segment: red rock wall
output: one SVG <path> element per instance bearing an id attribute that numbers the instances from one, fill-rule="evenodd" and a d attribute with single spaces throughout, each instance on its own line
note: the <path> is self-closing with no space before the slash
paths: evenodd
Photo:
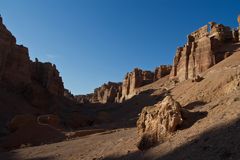
<path id="1" fill-rule="evenodd" d="M 32 85 L 30 84 L 37 82 L 37 84 L 46 89 L 52 94 L 60 96 L 63 96 L 64 90 L 62 79 L 59 74 L 55 66 L 50 63 L 32 62 L 29 57 L 28 50 L 27 48 L 21 45 L 17 45 L 15 37 L 10 33 L 2 22 L 2 17 L 0 20 L 0 81 L 10 86 L 17 88 L 22 88 L 26 86 Z"/>
<path id="2" fill-rule="evenodd" d="M 229 56 L 228 50 L 222 46 L 236 42 L 235 31 L 232 31 L 231 28 L 223 26 L 224 25 L 213 23 L 215 22 L 210 22 L 209 25 L 206 25 L 194 32 L 189 35 L 187 44 L 177 49 L 176 54 L 174 58 L 173 67 L 170 76 L 170 78 L 174 79 L 178 79 L 180 82 L 189 79 L 194 79 L 198 75 L 205 71 L 228 56 Z"/>

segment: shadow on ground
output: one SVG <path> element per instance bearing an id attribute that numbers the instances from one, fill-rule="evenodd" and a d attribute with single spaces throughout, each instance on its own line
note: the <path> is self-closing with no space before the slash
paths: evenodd
<path id="1" fill-rule="evenodd" d="M 190 110 L 194 109 L 198 107 L 200 107 L 208 103 L 201 101 L 195 101 L 193 102 L 192 102 L 188 104 L 185 106 L 183 107 L 186 109 Z"/>
<path id="2" fill-rule="evenodd" d="M 204 118 L 208 115 L 208 112 L 204 111 L 205 112 L 196 111 L 198 112 L 191 112 L 187 110 L 183 110 L 182 113 L 183 122 L 181 126 L 177 129 L 183 130 L 189 128 L 195 124 L 195 123 Z"/>
<path id="3" fill-rule="evenodd" d="M 166 93 L 164 91 L 162 94 L 158 95 L 153 95 L 151 94 L 155 92 L 155 90 L 151 89 L 142 92 L 128 100 L 120 104 L 119 103 L 109 104 L 104 104 L 106 105 L 100 104 L 91 104 L 92 106 L 91 107 L 95 109 L 95 111 L 99 116 L 98 112 L 103 114 L 105 119 L 97 117 L 94 123 L 96 126 L 96 123 L 99 128 L 109 129 L 126 128 L 136 127 L 136 122 L 138 118 L 139 113 L 141 113 L 142 109 L 146 106 L 150 106 L 155 104 L 163 99 Z M 103 125 L 106 124 L 108 125 Z"/>
<path id="4" fill-rule="evenodd" d="M 227 125 L 207 131 L 198 137 L 191 141 L 186 143 L 186 144 L 178 147 L 171 152 L 164 155 L 160 155 L 160 152 L 154 151 L 158 149 L 156 148 L 150 152 L 155 154 L 155 156 L 147 156 L 147 154 L 143 157 L 141 152 L 137 152 L 122 156 L 118 157 L 107 157 L 102 160 L 149 160 L 153 159 L 160 160 L 205 160 L 203 159 L 212 160 L 236 160 L 240 159 L 240 124 L 240 120 L 238 119 Z M 161 147 L 161 145 L 156 147 Z"/>

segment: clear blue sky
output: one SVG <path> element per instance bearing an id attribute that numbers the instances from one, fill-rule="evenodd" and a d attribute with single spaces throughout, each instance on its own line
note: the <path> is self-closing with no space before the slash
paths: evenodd
<path id="1" fill-rule="evenodd" d="M 240 0 L 174 0 L 0 0 L 0 12 L 4 18 L 4 22 L 17 39 L 17 43 L 22 44 L 28 47 L 31 59 L 37 57 L 42 61 L 50 61 L 56 64 L 64 81 L 65 87 L 69 89 L 75 94 L 85 94 L 93 91 L 93 89 L 108 81 L 122 81 L 126 73 L 136 67 L 152 70 L 157 66 L 163 64 L 171 64 L 177 47 L 183 45 L 186 41 L 186 35 L 211 21 L 214 21 L 237 28 L 236 16 L 240 13 Z"/>

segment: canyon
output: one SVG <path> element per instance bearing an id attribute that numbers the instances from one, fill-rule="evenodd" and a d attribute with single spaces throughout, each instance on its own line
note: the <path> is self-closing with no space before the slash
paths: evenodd
<path id="1" fill-rule="evenodd" d="M 239 149 L 239 140 L 240 90 L 240 27 L 232 28 L 212 22 L 191 33 L 187 37 L 187 43 L 182 47 L 178 47 L 172 65 L 160 65 L 153 71 L 147 71 L 137 68 L 127 74 L 121 82 L 108 82 L 95 89 L 93 93 L 85 95 L 73 95 L 70 90 L 66 89 L 57 67 L 49 62 L 41 62 L 36 58 L 34 62 L 30 59 L 28 49 L 22 45 L 18 45 L 15 38 L 3 23 L 2 17 L 0 17 L 0 152 L 0 159 L 11 160 L 25 159 L 30 160 L 44 159 L 52 160 L 56 159 L 61 160 L 77 159 L 86 160 L 121 160 L 125 159 L 138 160 L 154 159 L 158 160 L 179 159 L 236 159 L 240 158 Z M 238 20 L 240 25 L 240 16 Z"/>

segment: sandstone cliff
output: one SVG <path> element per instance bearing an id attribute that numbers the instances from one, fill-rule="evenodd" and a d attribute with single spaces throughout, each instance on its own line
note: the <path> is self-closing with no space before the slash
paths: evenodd
<path id="1" fill-rule="evenodd" d="M 117 102 L 118 98 L 118 96 L 119 98 L 121 93 L 122 87 L 122 83 L 107 82 L 109 83 L 105 84 L 104 84 L 100 87 L 95 89 L 94 92 L 94 93 L 86 95 L 81 95 L 75 96 L 76 101 L 80 103 L 113 103 Z"/>
<path id="2" fill-rule="evenodd" d="M 58 96 L 63 96 L 64 94 L 64 88 L 63 84 L 62 79 L 59 74 L 58 70 L 57 70 L 55 65 L 50 63 L 45 63 L 39 62 L 36 58 L 36 60 L 35 62 L 31 62 L 31 79 L 37 81 L 41 86 L 45 88 L 51 93 Z"/>
<path id="3" fill-rule="evenodd" d="M 150 71 L 144 71 L 138 68 L 136 68 L 131 72 L 127 73 L 123 81 L 122 90 L 122 97 L 120 98 L 120 102 L 121 102 L 130 98 L 134 96 L 135 94 L 136 88 L 138 88 L 142 86 L 153 82 L 154 78 L 154 73 L 153 73 Z"/>
<path id="4" fill-rule="evenodd" d="M 170 65 L 162 65 L 158 67 L 156 67 L 154 77 L 154 81 L 156 81 L 163 77 L 164 77 L 170 74 L 171 70 L 172 70 L 172 66 Z"/>
<path id="5" fill-rule="evenodd" d="M 178 79 L 180 82 L 184 80 L 191 79 L 195 77 L 214 65 L 232 54 L 232 52 L 224 46 L 233 44 L 238 41 L 238 30 L 230 30 L 232 29 L 221 24 L 217 24 L 214 22 L 210 22 L 209 24 L 202 27 L 196 31 L 188 35 L 188 42 L 184 46 L 177 49 L 176 54 L 174 58 L 173 66 L 170 77 Z M 234 51 L 234 47 L 233 49 L 232 51 Z"/>
<path id="6" fill-rule="evenodd" d="M 7 125 L 11 119 L 18 115 L 27 114 L 32 115 L 41 115 L 53 113 L 57 115 L 61 115 L 61 122 L 66 124 L 67 127 L 73 128 L 72 122 L 77 120 L 73 119 L 73 114 L 71 109 L 75 108 L 77 111 L 78 107 L 73 100 L 74 99 L 70 100 L 64 97 L 64 85 L 61 77 L 55 65 L 50 63 L 45 63 L 39 62 L 36 58 L 35 62 L 31 61 L 29 56 L 28 49 L 22 45 L 18 45 L 16 42 L 16 39 L 6 27 L 3 23 L 1 16 L 0 19 L 0 107 L 0 136 L 4 135 L 4 136 L 8 135 L 10 131 L 7 127 Z M 86 113 L 78 112 L 75 111 L 74 114 L 81 121 L 78 125 L 73 126 L 78 127 L 90 119 Z M 84 114 L 85 115 L 84 120 L 80 117 Z M 69 112 L 63 112 L 63 110 L 67 111 Z M 27 133 L 31 135 L 31 132 Z"/>
<path id="7" fill-rule="evenodd" d="M 10 33 L 2 22 L 2 17 L 0 23 L 0 82 L 5 83 L 5 84 L 15 88 L 19 88 L 23 89 L 27 86 L 31 86 L 34 82 L 35 83 L 48 90 L 52 95 L 62 96 L 64 92 L 64 88 L 61 76 L 60 77 L 55 65 L 53 65 L 50 63 L 44 63 L 36 61 L 32 62 L 29 57 L 28 49 L 21 45 L 16 45 L 16 38 Z"/>
<path id="8" fill-rule="evenodd" d="M 122 83 L 120 83 L 108 82 L 107 84 L 103 84 L 101 87 L 94 89 L 94 93 L 85 95 L 79 95 L 75 96 L 76 101 L 79 103 L 121 103 L 131 98 L 137 94 L 137 90 L 138 88 L 151 83 L 160 79 L 170 74 L 172 67 L 171 65 L 162 65 L 158 67 L 157 66 L 154 72 L 150 71 L 143 71 L 142 69 L 136 68 L 131 72 L 127 73 Z"/>

